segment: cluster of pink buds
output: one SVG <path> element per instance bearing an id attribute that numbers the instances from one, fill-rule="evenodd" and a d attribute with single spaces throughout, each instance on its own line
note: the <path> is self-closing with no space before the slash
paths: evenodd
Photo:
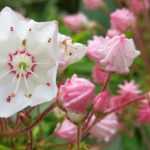
<path id="1" fill-rule="evenodd" d="M 111 78 L 116 74 L 123 75 L 129 74 L 131 66 L 136 58 L 140 55 L 140 51 L 136 49 L 135 43 L 133 39 L 126 36 L 126 32 L 131 31 L 136 29 L 137 21 L 136 13 L 143 10 L 146 1 L 141 1 L 131 0 L 131 6 L 127 8 L 121 8 L 116 10 L 110 14 L 110 29 L 106 32 L 106 36 L 98 36 L 94 34 L 92 39 L 88 41 L 87 46 L 87 56 L 89 60 L 94 62 L 90 80 L 85 78 L 74 75 L 69 79 L 68 79 L 59 86 L 59 90 L 57 98 L 57 103 L 60 109 L 65 112 L 64 117 L 64 121 L 59 124 L 55 130 L 55 135 L 71 143 L 75 143 L 88 135 L 92 138 L 96 138 L 99 141 L 103 141 L 107 142 L 111 140 L 120 128 L 122 128 L 121 124 L 120 115 L 124 116 L 124 109 L 131 104 L 136 104 L 137 114 L 137 122 L 142 123 L 146 123 L 150 122 L 150 107 L 149 98 L 140 89 L 138 84 L 133 80 L 129 81 L 125 80 L 124 83 L 118 85 L 118 89 L 114 95 L 109 86 L 111 83 Z M 85 17 L 78 14 L 76 15 L 64 17 L 64 24 L 74 32 L 81 31 L 85 22 Z M 90 10 L 96 10 L 103 6 L 104 6 L 104 2 L 99 0 L 83 0 L 85 7 Z M 99 91 L 94 90 L 97 87 L 99 87 Z M 133 4 L 136 3 L 136 6 Z"/>
<path id="2" fill-rule="evenodd" d="M 125 83 L 120 85 L 119 86 L 118 94 L 114 96 L 110 91 L 108 87 L 111 77 L 114 73 L 121 74 L 126 74 L 129 72 L 129 68 L 133 62 L 133 60 L 141 53 L 135 49 L 133 40 L 125 37 L 125 35 L 117 35 L 112 37 L 96 37 L 88 43 L 87 50 L 87 54 L 91 60 L 95 62 L 92 75 L 93 79 L 93 82 L 82 77 L 82 78 L 75 75 L 72 76 L 71 79 L 67 79 L 64 83 L 59 86 L 59 90 L 57 100 L 58 105 L 65 113 L 64 117 L 67 118 L 56 128 L 55 135 L 56 135 L 70 142 L 77 142 L 78 128 L 80 126 L 81 133 L 80 138 L 84 137 L 87 133 L 91 134 L 91 137 L 96 137 L 101 140 L 109 141 L 113 135 L 117 132 L 120 127 L 119 119 L 116 113 L 132 102 L 143 98 L 139 89 L 138 85 L 133 81 L 129 82 L 125 81 Z M 95 91 L 95 87 L 94 82 L 98 84 L 102 88 L 97 94 Z"/>

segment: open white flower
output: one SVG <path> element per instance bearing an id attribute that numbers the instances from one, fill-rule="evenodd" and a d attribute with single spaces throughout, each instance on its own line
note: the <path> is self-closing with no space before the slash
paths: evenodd
<path id="1" fill-rule="evenodd" d="M 0 117 L 9 117 L 14 114 L 28 106 L 34 106 L 44 102 L 52 100 L 56 96 L 57 90 L 56 81 L 57 65 L 59 53 L 59 49 L 57 49 L 57 24 L 55 21 L 51 22 L 42 22 L 38 23 L 33 20 L 25 19 L 21 16 L 6 6 L 0 13 L 0 75 Z"/>
<path id="2" fill-rule="evenodd" d="M 68 36 L 66 36 L 62 34 L 59 33 L 58 38 L 59 47 L 61 55 L 60 61 L 59 64 L 59 71 L 62 71 L 69 65 L 79 61 L 80 60 L 86 55 L 87 50 L 86 46 L 80 43 L 73 43 L 72 39 Z"/>

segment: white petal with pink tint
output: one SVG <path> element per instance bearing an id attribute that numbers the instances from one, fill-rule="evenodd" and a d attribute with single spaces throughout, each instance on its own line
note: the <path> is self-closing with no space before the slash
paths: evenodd
<path id="1" fill-rule="evenodd" d="M 55 135 L 61 138 L 66 140 L 70 143 L 72 143 L 76 141 L 77 128 L 73 123 L 66 119 L 65 119 L 62 124 L 61 124 L 57 127 L 55 131 Z"/>
<path id="2" fill-rule="evenodd" d="M 68 65 L 72 64 L 81 60 L 86 54 L 87 50 L 85 45 L 78 43 L 73 43 L 72 39 L 69 37 L 62 34 L 58 34 L 58 38 L 59 48 L 61 52 L 59 67 L 59 70 L 63 71 Z"/>
<path id="3" fill-rule="evenodd" d="M 134 60 L 140 53 L 138 50 L 136 50 L 134 43 L 132 39 L 128 39 L 123 35 L 119 35 L 121 36 L 115 36 L 109 40 L 107 44 L 101 53 L 106 57 L 102 57 L 104 58 L 100 60 L 100 64 L 104 66 L 105 70 L 112 72 L 123 73 L 127 73 L 129 72 L 129 68 L 132 64 Z"/>
<path id="4" fill-rule="evenodd" d="M 9 117 L 25 108 L 29 106 L 34 106 L 42 103 L 47 101 L 51 101 L 56 95 L 57 91 L 56 80 L 57 66 L 58 68 L 59 51 L 57 43 L 57 24 L 55 21 L 51 22 L 35 22 L 34 20 L 26 19 L 20 15 L 9 8 L 5 7 L 0 13 L 0 22 L 1 20 L 0 28 L 0 96 L 0 117 Z"/>
<path id="5" fill-rule="evenodd" d="M 94 137 L 95 137 L 99 140 L 105 140 L 107 143 L 117 131 L 119 127 L 119 125 L 117 117 L 114 113 L 111 114 L 107 115 L 106 117 L 94 125 L 90 131 L 90 134 Z"/>

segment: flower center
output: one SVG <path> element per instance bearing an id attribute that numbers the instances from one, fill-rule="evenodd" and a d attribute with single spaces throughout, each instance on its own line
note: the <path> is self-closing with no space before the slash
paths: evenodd
<path id="1" fill-rule="evenodd" d="M 25 92 L 25 96 L 30 97 L 32 96 L 31 92 L 33 91 L 30 88 L 30 83 L 32 80 L 33 79 L 29 80 L 29 79 L 31 76 L 35 79 L 33 80 L 41 83 L 41 82 L 39 78 L 38 74 L 36 74 L 36 70 L 37 66 L 42 65 L 47 65 L 50 63 L 48 62 L 37 62 L 37 61 L 34 56 L 31 52 L 25 49 L 20 49 L 22 50 L 17 50 L 8 54 L 8 57 L 6 61 L 4 62 L 6 63 L 8 68 L 7 72 L 5 72 L 0 76 L 0 80 L 1 79 L 5 77 L 9 74 L 15 75 L 14 76 L 12 79 L 13 84 L 15 81 L 15 86 L 13 91 L 7 95 L 6 101 L 10 103 L 11 101 L 16 95 L 20 87 L 20 84 L 25 86 L 26 91 Z M 47 86 L 51 86 L 49 82 L 46 83 Z M 23 89 L 24 87 L 22 86 L 21 86 Z M 23 90 L 24 92 L 24 89 Z"/>
<path id="2" fill-rule="evenodd" d="M 19 65 L 19 69 L 25 71 L 27 70 L 28 66 L 29 65 L 25 62 L 20 62 Z"/>
<path id="3" fill-rule="evenodd" d="M 27 78 L 31 76 L 35 70 L 37 64 L 36 63 L 35 58 L 31 53 L 26 50 L 18 50 L 13 53 L 9 53 L 8 64 L 10 72 L 16 75 L 17 79 L 19 76 Z"/>
<path id="4" fill-rule="evenodd" d="M 36 76 L 35 69 L 37 65 L 37 63 L 34 56 L 28 51 L 25 49 L 23 50 L 18 50 L 14 52 L 9 53 L 8 56 L 7 63 L 9 71 L 5 73 L 0 77 L 2 78 L 6 76 L 6 75 L 10 73 L 14 75 L 14 78 L 11 80 L 16 82 L 16 85 L 14 91 L 8 95 L 7 100 L 7 102 L 10 102 L 13 97 L 15 97 L 16 94 L 20 86 L 21 80 L 24 80 L 25 86 L 27 90 L 27 94 L 28 92 L 30 96 L 30 87 L 27 80 L 31 75 Z"/>

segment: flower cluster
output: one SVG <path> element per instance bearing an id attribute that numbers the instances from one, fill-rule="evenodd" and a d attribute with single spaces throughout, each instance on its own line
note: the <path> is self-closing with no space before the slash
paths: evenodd
<path id="1" fill-rule="evenodd" d="M 76 39 L 58 32 L 58 21 L 38 22 L 31 19 L 27 19 L 7 6 L 0 13 L 0 72 L 0 125 L 1 123 L 1 118 L 10 118 L 14 115 L 17 123 L 19 117 L 28 114 L 29 107 L 34 107 L 43 103 L 50 105 L 38 118 L 35 122 L 23 130 L 16 132 L 30 130 L 53 109 L 53 112 L 58 119 L 55 129 L 54 135 L 66 141 L 71 145 L 77 142 L 77 149 L 80 150 L 80 140 L 88 136 L 106 142 L 110 141 L 118 132 L 123 122 L 122 116 L 127 116 L 124 112 L 125 108 L 132 103 L 136 104 L 133 108 L 136 113 L 138 123 L 150 123 L 150 94 L 144 94 L 139 85 L 133 80 L 125 80 L 123 84 L 119 80 L 117 92 L 112 88 L 111 83 L 112 77 L 129 74 L 132 65 L 137 57 L 142 53 L 136 47 L 135 40 L 139 39 L 139 34 L 135 34 L 135 38 L 132 38 L 127 35 L 128 31 L 136 31 L 138 22 L 137 13 L 139 16 L 146 7 L 147 11 L 150 8 L 148 0 L 139 1 L 135 0 L 131 0 L 131 6 L 127 8 L 121 8 L 110 13 L 110 28 L 103 35 L 96 35 L 97 26 L 92 26 L 92 35 L 86 44 L 78 43 Z M 64 25 L 74 34 L 80 34 L 80 32 L 90 29 L 93 22 L 80 12 L 75 14 L 64 16 L 63 21 Z M 81 60 L 85 56 L 92 66 L 91 76 L 80 75 L 73 73 L 68 77 L 66 73 L 71 65 Z M 86 9 L 91 10 L 105 9 L 106 3 L 102 0 L 83 0 Z M 125 3 L 128 7 L 128 2 Z"/>

